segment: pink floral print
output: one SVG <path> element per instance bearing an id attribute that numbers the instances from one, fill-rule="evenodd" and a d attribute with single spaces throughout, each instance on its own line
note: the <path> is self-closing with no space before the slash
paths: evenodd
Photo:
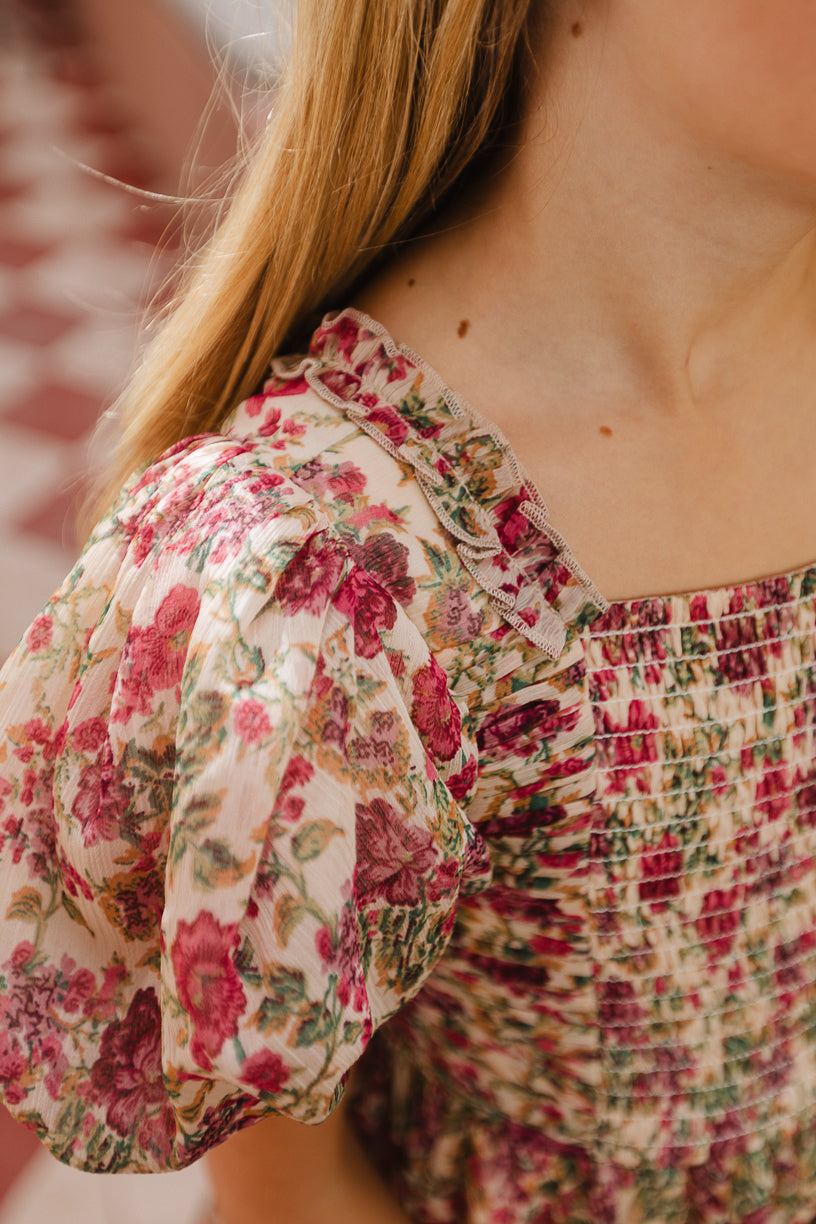
<path id="1" fill-rule="evenodd" d="M 145 1113 L 158 1104 L 169 1112 L 162 1077 L 160 1034 L 160 1010 L 155 994 L 149 990 L 141 990 L 136 993 L 123 1019 L 108 1026 L 102 1038 L 99 1058 L 91 1067 L 91 1081 L 97 1101 L 105 1107 L 107 1124 L 121 1137 L 137 1128 Z"/>
<path id="2" fill-rule="evenodd" d="M 355 881 L 356 894 L 364 906 L 383 896 L 391 905 L 416 905 L 420 899 L 422 879 L 429 868 L 436 865 L 432 835 L 403 821 L 393 807 L 384 800 L 375 799 L 370 806 L 358 805 L 356 815 L 358 859 Z"/>
<path id="3" fill-rule="evenodd" d="M 324 320 L 306 355 L 277 363 L 266 385 L 236 410 L 224 432 L 181 441 L 136 477 L 95 531 L 75 570 L 33 624 L 0 676 L 0 1085 L 6 1105 L 65 1161 L 93 1171 L 158 1170 L 185 1165 L 239 1128 L 270 1111 L 313 1123 L 333 1109 L 356 1062 L 350 1116 L 410 1218 L 423 1224 L 811 1224 L 816 1217 L 816 685 L 816 568 L 727 589 L 608 605 L 551 527 L 542 500 L 497 430 L 455 399 L 432 371 L 363 316 L 351 310 Z"/>
<path id="4" fill-rule="evenodd" d="M 239 942 L 237 925 L 222 926 L 212 914 L 205 910 L 200 912 L 193 924 L 179 922 L 171 954 L 179 1000 L 189 1015 L 193 1026 L 192 1055 L 197 1064 L 207 1070 L 212 1070 L 211 1058 L 219 1054 L 225 1041 L 237 1035 L 238 1020 L 246 1006 L 246 998 L 232 955 Z"/>

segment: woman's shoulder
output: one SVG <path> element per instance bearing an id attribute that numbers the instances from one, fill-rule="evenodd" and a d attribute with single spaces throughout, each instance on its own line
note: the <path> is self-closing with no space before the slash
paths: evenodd
<path id="1" fill-rule="evenodd" d="M 59 639 L 72 656 L 53 660 L 54 674 L 71 675 L 89 634 L 113 653 L 126 650 L 130 632 L 177 619 L 184 607 L 210 609 L 196 629 L 203 644 L 242 635 L 274 598 L 282 611 L 331 606 L 335 613 L 355 588 L 370 620 L 378 606 L 397 631 L 407 673 L 413 659 L 432 657 L 442 664 L 453 689 L 472 668 L 476 653 L 490 675 L 507 668 L 509 657 L 542 647 L 557 658 L 568 634 L 595 611 L 582 584 L 561 561 L 556 542 L 538 520 L 542 512 L 498 438 L 468 417 L 419 358 L 398 348 L 371 320 L 349 311 L 326 318 L 307 354 L 278 362 L 260 391 L 240 405 L 221 432 L 187 438 L 174 445 L 131 481 L 94 531 L 72 575 L 26 636 L 27 647 L 55 650 Z M 366 635 L 361 611 L 355 632 Z"/>
<path id="2" fill-rule="evenodd" d="M 259 393 L 241 404 L 223 431 L 181 439 L 135 477 L 96 526 L 71 574 L 33 623 L 0 675 L 0 722 L 13 732 L 13 751 L 34 752 L 82 708 L 124 752 L 149 732 L 182 743 L 199 715 L 221 728 L 205 750 L 215 756 L 225 727 L 234 743 L 271 724 L 262 689 L 273 672 L 277 688 L 275 723 L 294 726 L 306 699 L 321 710 L 323 733 L 334 718 L 345 735 L 354 720 L 388 708 L 393 732 L 419 738 L 440 776 L 454 778 L 468 762 L 472 747 L 462 728 L 454 688 L 461 669 L 448 664 L 495 624 L 485 619 L 486 596 L 458 561 L 442 525 L 406 466 L 385 450 L 331 399 L 317 392 L 306 375 L 314 358 L 296 359 L 271 376 Z M 184 697 L 201 691 L 205 676 L 207 696 L 195 704 Z"/>
<path id="3" fill-rule="evenodd" d="M 238 407 L 222 432 L 183 440 L 163 455 L 128 488 L 98 530 L 86 557 L 86 572 L 114 579 L 120 592 L 147 579 L 167 585 L 173 573 L 228 590 L 246 615 L 267 597 L 283 568 L 305 588 L 322 582 L 341 558 L 370 589 L 391 603 L 408 654 L 429 652 L 441 663 L 455 692 L 468 691 L 468 675 L 494 677 L 541 648 L 555 660 L 598 610 L 591 591 L 567 561 L 534 488 L 530 487 L 501 435 L 459 403 L 423 359 L 397 345 L 374 321 L 352 309 L 326 317 L 305 353 L 276 361 L 263 387 Z"/>
<path id="4" fill-rule="evenodd" d="M 43 973 L 54 983 L 49 1000 L 54 1067 L 37 1041 L 14 1040 L 20 1073 L 7 1101 L 39 1128 L 62 1158 L 96 1168 L 160 1168 L 187 1162 L 232 1127 L 271 1108 L 313 1120 L 331 1108 L 347 1071 L 376 1027 L 418 991 L 447 946 L 460 893 L 484 887 L 491 867 L 466 811 L 478 780 L 478 743 L 469 699 L 537 651 L 536 634 L 559 616 L 567 583 L 545 534 L 534 536 L 498 444 L 456 413 L 426 369 L 354 318 L 339 317 L 305 357 L 278 365 L 260 393 L 241 405 L 223 432 L 184 439 L 134 478 L 94 531 L 74 571 L 29 631 L 0 680 L 0 810 L 6 842 L 0 850 L 0 896 L 8 899 L 0 949 L 10 1003 L 23 1017 L 39 1014 Z M 135 1064 L 147 1070 L 124 1097 L 117 1077 Z M 81 1110 L 66 1131 L 71 1101 Z"/>
<path id="5" fill-rule="evenodd" d="M 40 981 L 49 974 L 50 1059 L 27 1034 L 12 1041 L 19 1074 L 6 1100 L 40 1130 L 60 1157 L 93 1168 L 160 1168 L 188 1162 L 225 1132 L 270 1108 L 312 1121 L 329 1111 L 372 1031 L 418 990 L 448 943 L 460 890 L 482 887 L 490 875 L 486 854 L 460 803 L 475 780 L 475 745 L 414 610 L 419 540 L 409 488 L 374 495 L 366 480 L 378 465 L 364 451 L 375 444 L 296 380 L 272 381 L 258 398 L 243 405 L 224 433 L 185 439 L 134 479 L 94 532 L 76 568 L 31 628 L 0 680 L 0 806 L 5 844 L 0 850 L 0 896 L 6 904 L 0 962 L 7 976 L 3 1005 L 32 1015 L 41 1005 Z M 64 1131 L 69 1106 L 80 1120 Z"/>

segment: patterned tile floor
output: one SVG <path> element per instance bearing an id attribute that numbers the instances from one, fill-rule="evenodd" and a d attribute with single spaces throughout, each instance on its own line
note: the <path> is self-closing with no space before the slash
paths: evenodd
<path id="1" fill-rule="evenodd" d="M 72 561 L 76 548 L 72 517 L 82 475 L 87 467 L 90 436 L 101 409 L 114 397 L 133 359 L 139 306 L 156 276 L 153 245 L 165 219 L 140 199 L 85 172 L 78 163 L 115 171 L 129 182 L 145 182 L 145 167 L 127 151 L 127 130 L 101 108 L 99 93 L 87 83 L 60 81 L 47 72 L 45 62 L 18 44 L 0 47 L 0 551 L 3 598 L 0 602 L 0 657 L 4 657 Z"/>
<path id="2" fill-rule="evenodd" d="M 87 80 L 54 75 L 51 61 L 0 31 L 0 593 L 0 661 L 74 561 L 73 505 L 89 462 L 89 444 L 97 417 L 117 392 L 134 356 L 139 305 L 158 276 L 153 245 L 166 219 L 133 195 L 89 175 L 76 163 L 86 163 L 136 184 L 150 180 L 146 170 L 129 151 L 128 132 L 102 102 L 100 92 Z M 66 1169 L 40 1150 L 35 1141 L 0 1108 L 0 1224 L 198 1224 L 206 1191 L 200 1169 L 155 1178 L 99 1178 Z"/>

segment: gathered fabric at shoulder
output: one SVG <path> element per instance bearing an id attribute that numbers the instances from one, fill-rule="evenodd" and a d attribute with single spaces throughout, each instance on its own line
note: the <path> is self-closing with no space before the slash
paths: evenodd
<path id="1" fill-rule="evenodd" d="M 487 854 L 444 780 L 467 765 L 458 709 L 422 637 L 390 594 L 356 563 L 310 494 L 273 469 L 264 444 L 208 434 L 175 446 L 137 481 L 97 528 L 77 566 L 0 673 L 0 887 L 6 906 L 0 941 L 0 1082 L 5 1102 L 61 1159 L 86 1169 L 148 1171 L 184 1166 L 227 1134 L 268 1111 L 319 1122 L 341 1096 L 345 1076 L 377 1027 L 418 991 L 448 943 L 461 890 L 476 890 L 489 880 Z"/>
<path id="2" fill-rule="evenodd" d="M 274 369 L 282 378 L 304 378 L 317 393 L 332 403 L 394 457 L 410 465 L 419 486 L 454 544 L 460 562 L 486 593 L 504 621 L 552 659 L 560 658 L 571 630 L 593 621 L 608 605 L 550 521 L 546 505 L 531 479 L 522 471 L 509 444 L 497 428 L 451 392 L 434 369 L 409 348 L 397 344 L 375 320 L 352 308 L 326 317 L 312 339 L 309 356 L 293 367 L 278 361 Z"/>

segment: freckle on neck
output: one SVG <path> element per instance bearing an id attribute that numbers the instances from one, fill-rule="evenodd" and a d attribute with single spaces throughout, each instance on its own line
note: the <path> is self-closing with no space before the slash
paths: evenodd
<path id="1" fill-rule="evenodd" d="M 611 428 L 605 425 L 599 427 L 599 432 L 602 436 L 609 437 L 613 436 L 613 432 Z"/>
<path id="2" fill-rule="evenodd" d="M 458 338 L 464 338 L 467 334 L 470 327 L 470 322 L 467 318 L 460 321 L 457 330 Z"/>
<path id="3" fill-rule="evenodd" d="M 407 282 L 408 287 L 413 287 L 416 283 L 416 281 L 414 277 L 410 277 Z"/>
<path id="4" fill-rule="evenodd" d="M 577 21 L 572 24 L 571 29 L 571 33 L 574 38 L 578 38 L 582 36 L 583 32 L 583 24 L 579 21 Z"/>

